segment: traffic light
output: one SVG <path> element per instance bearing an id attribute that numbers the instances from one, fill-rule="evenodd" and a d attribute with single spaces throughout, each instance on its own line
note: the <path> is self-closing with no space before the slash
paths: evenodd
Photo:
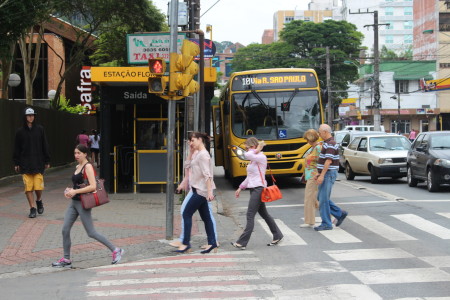
<path id="1" fill-rule="evenodd" d="M 168 76 L 164 76 L 166 69 L 166 61 L 162 58 L 157 58 L 155 59 L 149 59 L 148 62 L 150 72 L 150 76 L 148 82 L 149 93 L 163 94 L 166 88 L 168 81 Z"/>
<path id="2" fill-rule="evenodd" d="M 200 49 L 198 45 L 188 40 L 183 40 L 183 46 L 182 44 L 181 54 L 174 53 L 170 53 L 170 66 L 169 89 L 170 93 L 175 93 L 178 91 L 182 91 L 183 96 L 188 96 L 198 91 L 199 87 L 198 83 L 192 79 L 198 73 L 199 69 L 198 65 L 194 61 L 194 57 L 200 53 Z"/>

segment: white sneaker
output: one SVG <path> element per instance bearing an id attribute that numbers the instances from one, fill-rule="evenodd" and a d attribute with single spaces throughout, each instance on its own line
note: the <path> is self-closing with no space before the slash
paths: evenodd
<path id="1" fill-rule="evenodd" d="M 310 228 L 314 227 L 314 225 L 308 224 L 301 224 L 300 227 L 303 228 Z"/>

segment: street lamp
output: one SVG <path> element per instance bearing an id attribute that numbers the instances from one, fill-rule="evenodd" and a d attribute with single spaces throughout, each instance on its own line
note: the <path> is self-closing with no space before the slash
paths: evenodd
<path id="1" fill-rule="evenodd" d="M 21 79 L 19 75 L 14 73 L 13 73 L 9 75 L 8 80 L 8 86 L 10 86 L 12 91 L 12 99 L 14 102 L 14 92 L 13 88 L 19 86 L 21 82 Z"/>
<path id="2" fill-rule="evenodd" d="M 398 108 L 397 125 L 397 132 L 399 131 L 399 127 L 398 129 L 400 122 L 400 93 L 398 93 L 398 97 L 394 95 L 390 97 L 391 99 L 399 101 L 398 102 Z"/>

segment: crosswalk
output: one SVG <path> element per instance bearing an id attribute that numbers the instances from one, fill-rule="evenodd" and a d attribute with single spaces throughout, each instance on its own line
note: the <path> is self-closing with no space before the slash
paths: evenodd
<path id="1" fill-rule="evenodd" d="M 319 238 L 336 247 L 320 249 L 321 255 L 320 261 L 298 260 L 278 265 L 266 265 L 258 254 L 252 251 L 225 251 L 226 247 L 216 254 L 203 255 L 197 254 L 156 258 L 110 266 L 92 268 L 95 274 L 86 287 L 86 294 L 89 299 L 128 299 L 132 298 L 159 299 L 240 299 L 244 300 L 263 299 L 385 299 L 384 288 L 393 284 L 404 285 L 406 290 L 412 285 L 435 284 L 440 290 L 422 289 L 423 296 L 414 298 L 397 298 L 390 296 L 389 299 L 428 299 L 439 300 L 450 299 L 450 255 L 435 252 L 423 253 L 399 245 L 420 241 L 424 234 L 433 239 L 446 240 L 450 239 L 449 226 L 444 226 L 450 218 L 450 213 L 437 212 L 434 218 L 425 218 L 412 214 L 400 214 L 384 215 L 382 221 L 367 215 L 348 215 L 346 222 L 350 224 L 328 231 L 316 232 L 312 229 L 289 226 L 280 219 L 275 220 L 284 234 L 284 240 L 278 247 L 305 247 L 315 244 Z M 296 288 L 284 288 L 281 278 L 299 278 Z M 377 248 L 370 242 L 374 234 L 385 240 L 388 246 Z M 268 239 L 272 236 L 263 220 L 258 220 L 258 232 L 264 232 Z M 327 278 L 346 278 L 336 282 L 329 282 Z M 316 278 L 311 283 L 307 280 L 311 277 Z M 322 276 L 325 280 L 316 280 Z"/>

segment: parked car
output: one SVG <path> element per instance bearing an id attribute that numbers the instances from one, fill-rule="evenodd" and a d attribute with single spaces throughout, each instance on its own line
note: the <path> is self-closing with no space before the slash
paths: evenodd
<path id="1" fill-rule="evenodd" d="M 383 135 L 364 135 L 355 137 L 351 143 L 344 150 L 343 155 L 345 162 L 345 175 L 348 180 L 353 180 L 356 175 L 371 175 L 371 183 L 378 183 L 379 177 L 391 177 L 396 179 L 406 176 L 407 172 L 406 163 L 407 153 L 411 146 L 410 142 L 406 137 L 398 135 L 385 134 Z"/>
<path id="2" fill-rule="evenodd" d="M 418 182 L 426 181 L 428 191 L 433 192 L 438 191 L 441 184 L 450 184 L 450 131 L 438 131 L 436 132 L 425 132 L 419 134 L 413 143 L 411 148 L 408 152 L 407 159 L 407 181 L 409 186 L 413 187 L 417 186 Z"/>
<path id="3" fill-rule="evenodd" d="M 386 134 L 385 132 L 377 131 L 365 131 L 367 132 L 359 131 L 340 131 L 345 133 L 344 137 L 341 140 L 339 144 L 339 172 L 344 172 L 345 168 L 345 160 L 343 156 L 344 149 L 345 149 L 356 136 L 371 135 L 381 135 Z"/>
<path id="4" fill-rule="evenodd" d="M 371 131 L 375 131 L 375 127 L 372 125 L 346 125 L 343 130 L 354 131 L 366 131 L 364 132 Z M 384 132 L 385 132 L 385 129 L 383 125 L 380 125 L 380 130 Z"/>
<path id="5" fill-rule="evenodd" d="M 343 139 L 347 133 L 351 132 L 347 130 L 341 130 L 339 131 L 334 131 L 333 134 L 335 140 L 337 144 L 340 144 Z"/>

